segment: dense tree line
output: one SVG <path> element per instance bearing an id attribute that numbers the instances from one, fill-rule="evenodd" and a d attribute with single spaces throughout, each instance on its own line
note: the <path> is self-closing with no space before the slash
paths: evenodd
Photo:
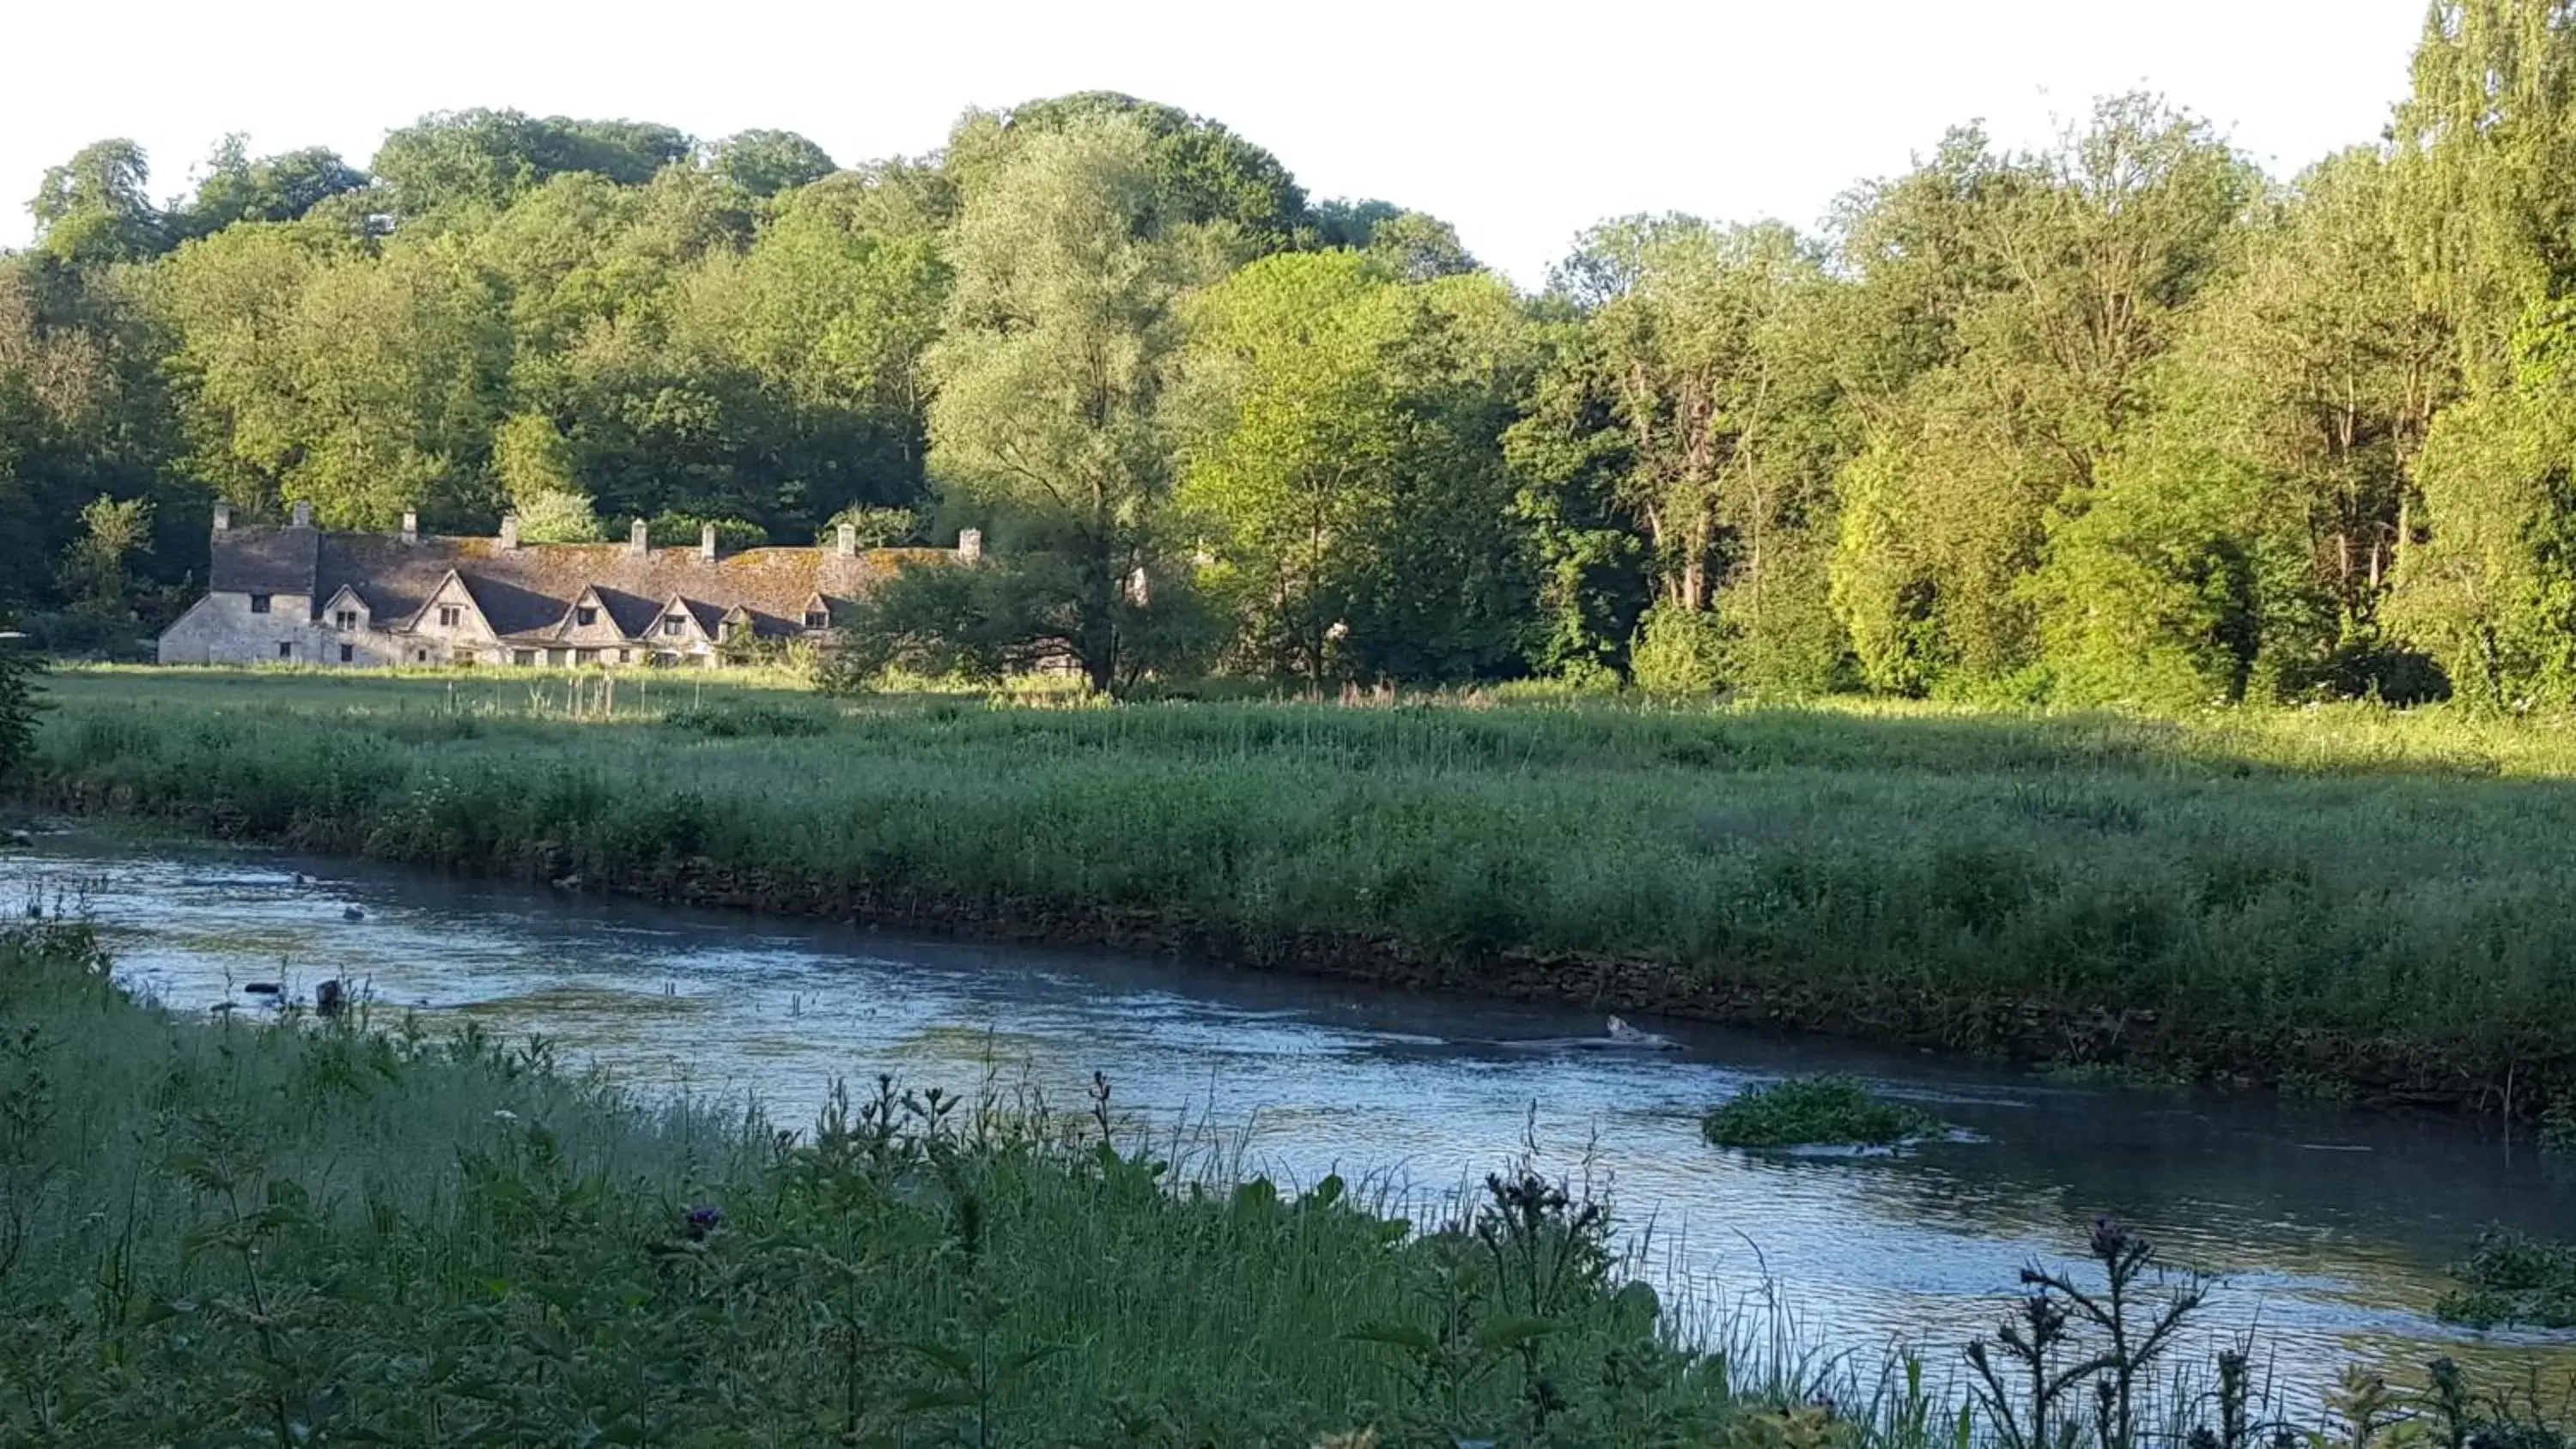
<path id="1" fill-rule="evenodd" d="M 1906 173 L 1853 188 L 1822 232 L 1645 215 L 1593 227 L 1533 297 L 1481 269 L 1441 221 L 1382 201 L 1311 201 L 1277 158 L 1212 121 L 1118 95 L 1081 94 L 963 118 L 937 155 L 843 167 L 804 137 L 763 130 L 704 144 L 665 127 L 469 110 L 394 131 L 363 171 L 322 150 L 259 158 L 228 142 L 181 201 L 154 203 L 140 152 L 104 141 L 49 172 L 33 204 L 39 241 L 0 265 L 0 600 L 40 615 L 131 621 L 183 594 L 212 499 L 264 517 L 302 500 L 331 525 L 382 529 L 413 505 L 431 528 L 484 529 L 513 509 L 529 538 L 578 539 L 631 515 L 678 539 L 715 520 L 733 539 L 805 542 L 842 519 L 883 543 L 989 530 L 990 566 L 917 578 L 878 601 L 862 661 L 987 670 L 1067 647 L 1103 685 L 1207 669 L 1316 682 L 1554 675 L 1581 683 L 2173 704 L 2374 692 L 2511 706 L 2576 699 L 2576 13 L 2564 0 L 2436 0 L 2387 133 L 2285 181 L 2264 175 L 2202 122 L 2149 96 L 2109 98 L 2051 146 L 2018 152 L 1957 129 Z"/>

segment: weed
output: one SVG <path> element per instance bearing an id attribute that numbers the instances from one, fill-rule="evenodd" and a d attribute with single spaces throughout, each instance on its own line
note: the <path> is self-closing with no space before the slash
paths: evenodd
<path id="1" fill-rule="evenodd" d="M 2463 1287 L 2443 1297 L 2435 1310 L 2443 1319 L 2482 1329 L 2508 1324 L 2554 1329 L 2576 1327 L 2576 1245 L 2557 1243 L 2500 1227 L 2482 1231 L 2467 1260 L 2453 1268 Z"/>
<path id="2" fill-rule="evenodd" d="M 1743 1148 L 1771 1148 L 1816 1145 L 1892 1146 L 1938 1133 L 1943 1127 L 1937 1118 L 1919 1108 L 1880 1100 L 1856 1079 L 1840 1076 L 1799 1077 L 1747 1090 L 1706 1114 L 1702 1134 L 1714 1145 Z"/>

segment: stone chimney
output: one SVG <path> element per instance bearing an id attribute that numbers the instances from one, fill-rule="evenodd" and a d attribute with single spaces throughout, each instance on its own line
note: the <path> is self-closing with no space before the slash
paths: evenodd
<path id="1" fill-rule="evenodd" d="M 976 563 L 983 555 L 983 536 L 980 529 L 969 528 L 961 531 L 958 540 L 956 552 L 959 560 L 966 563 Z"/>
<path id="2" fill-rule="evenodd" d="M 213 504 L 212 515 L 212 530 L 216 533 L 223 533 L 229 531 L 231 524 L 231 508 L 228 503 L 219 501 Z"/>
<path id="3" fill-rule="evenodd" d="M 416 510 L 406 509 L 402 515 L 401 532 L 402 542 L 407 545 L 416 545 L 419 539 L 418 516 Z"/>
<path id="4" fill-rule="evenodd" d="M 291 526 L 298 529 L 308 529 L 312 527 L 312 505 L 305 501 L 299 501 L 292 504 Z"/>
<path id="5" fill-rule="evenodd" d="M 519 520 L 514 511 L 503 515 L 500 521 L 498 539 L 498 547 L 504 551 L 516 550 L 519 546 Z"/>
<path id="6" fill-rule="evenodd" d="M 701 539 L 699 549 L 701 561 L 707 563 L 716 562 L 718 549 L 716 526 L 712 523 L 702 524 Z"/>
<path id="7" fill-rule="evenodd" d="M 638 516 L 632 521 L 628 546 L 630 554 L 640 557 L 649 554 L 650 545 L 648 520 Z"/>
<path id="8" fill-rule="evenodd" d="M 855 525 L 845 522 L 838 526 L 836 551 L 838 556 L 844 559 L 854 558 L 857 551 Z"/>

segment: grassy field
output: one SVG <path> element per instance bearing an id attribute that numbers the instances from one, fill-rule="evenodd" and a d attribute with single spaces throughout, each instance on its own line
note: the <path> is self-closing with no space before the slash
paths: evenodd
<path id="1" fill-rule="evenodd" d="M 716 902 L 1216 951 L 1248 960 L 1503 992 L 1538 992 L 2022 1057 L 2354 1084 L 2371 1094 L 2537 1111 L 2576 1083 L 2576 728 L 2349 707 L 2168 721 L 1887 707 L 1664 709 L 1525 698 L 1098 706 L 931 696 L 831 702 L 762 683 L 661 676 L 606 685 L 551 675 L 419 679 L 103 670 L 58 676 L 28 795 L 37 806 L 160 818 L 231 836 Z"/>

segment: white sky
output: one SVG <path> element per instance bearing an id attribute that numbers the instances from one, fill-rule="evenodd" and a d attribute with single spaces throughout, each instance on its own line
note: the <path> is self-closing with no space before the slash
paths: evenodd
<path id="1" fill-rule="evenodd" d="M 25 205 L 45 168 L 98 137 L 132 136 L 153 158 L 155 194 L 177 194 L 222 133 L 247 131 L 255 153 L 326 144 L 363 167 L 385 131 L 431 110 L 479 106 L 660 121 L 705 138 L 759 126 L 800 130 L 844 162 L 935 148 L 959 111 L 1082 89 L 1119 89 L 1214 117 L 1278 155 L 1315 197 L 1378 196 L 1452 220 L 1473 252 L 1532 286 L 1580 229 L 1608 215 L 1665 210 L 1813 225 L 1851 182 L 1901 170 L 1953 123 L 1982 118 L 2005 143 L 2040 142 L 2099 94 L 2147 87 L 2201 113 L 2280 175 L 2378 133 L 2400 94 L 2425 0 L 1580 0 L 1558 4 L 1308 0 L 1252 5 L 1174 0 L 729 0 L 437 0 L 414 4 L 305 0 L 8 0 L 0 26 L 12 53 L 0 99 L 0 247 L 28 241 Z"/>

